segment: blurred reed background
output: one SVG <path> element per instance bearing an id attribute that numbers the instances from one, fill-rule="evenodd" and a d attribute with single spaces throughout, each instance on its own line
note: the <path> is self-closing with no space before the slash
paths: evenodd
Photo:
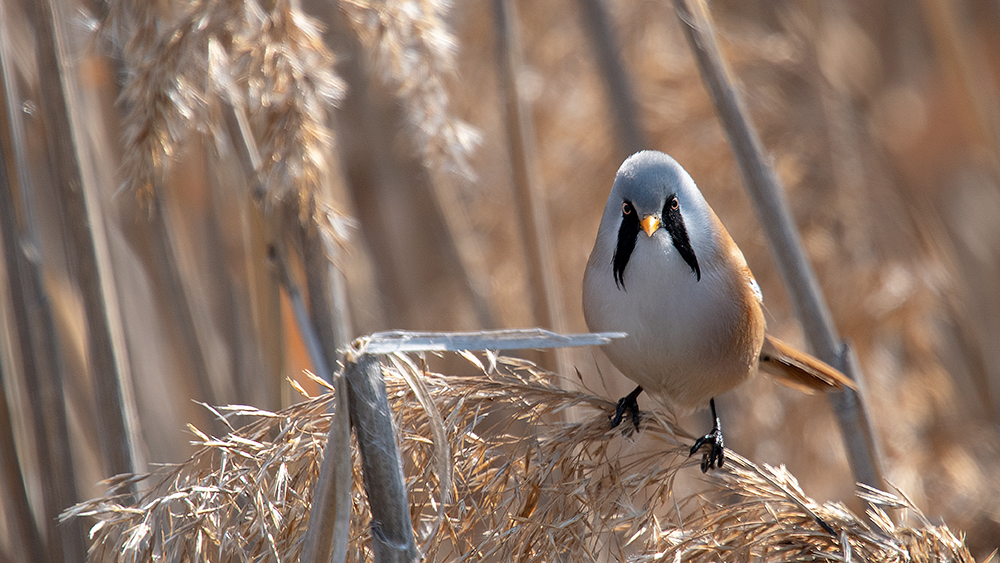
<path id="1" fill-rule="evenodd" d="M 298 400 L 285 379 L 312 368 L 279 273 L 299 281 L 316 305 L 315 276 L 330 276 L 347 300 L 332 296 L 330 331 L 338 341 L 388 328 L 450 330 L 546 325 L 563 331 L 585 331 L 580 302 L 583 271 L 617 165 L 637 146 L 667 151 L 689 170 L 744 252 L 765 294 L 768 322 L 778 336 L 801 345 L 802 338 L 711 103 L 669 3 L 613 1 L 598 5 L 591 0 L 517 3 L 510 60 L 499 56 L 495 2 L 289 1 L 2 0 L 1 9 L 0 223 L 3 227 L 0 437 L 4 491 L 0 515 L 0 560 L 83 560 L 82 523 L 55 526 L 55 515 L 74 503 L 104 493 L 100 479 L 185 460 L 193 451 L 186 423 L 216 435 L 225 430 L 203 405 L 238 403 L 275 411 Z M 782 2 L 718 0 L 711 5 L 723 47 L 787 195 L 839 329 L 858 349 L 888 478 L 930 516 L 966 533 L 972 553 L 981 560 L 997 546 L 999 534 L 1000 298 L 1000 114 L 997 103 L 1000 7 L 988 1 Z M 759 378 L 720 399 L 729 447 L 755 461 L 787 465 L 808 494 L 819 499 L 853 499 L 854 488 L 833 417 L 824 397 L 803 396 Z M 605 397 L 618 398 L 632 387 L 595 349 L 541 358 Z M 621 125 L 621 89 L 609 89 L 597 62 L 602 48 L 619 48 L 623 71 L 637 100 L 637 131 Z M 503 68 L 516 77 L 521 99 L 511 99 Z M 319 258 L 332 257 L 340 269 L 313 273 Z M 524 147 L 527 159 L 512 158 L 510 147 Z M 611 35 L 594 31 L 603 16 Z"/>

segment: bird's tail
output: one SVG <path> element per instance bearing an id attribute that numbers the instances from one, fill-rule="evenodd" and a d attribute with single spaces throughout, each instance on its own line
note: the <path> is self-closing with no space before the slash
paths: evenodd
<path id="1" fill-rule="evenodd" d="M 776 338 L 766 334 L 759 361 L 761 370 L 774 377 L 781 383 L 807 393 L 813 393 L 817 391 L 832 391 L 847 388 L 857 390 L 856 384 L 844 374 L 821 360 L 796 349 Z"/>

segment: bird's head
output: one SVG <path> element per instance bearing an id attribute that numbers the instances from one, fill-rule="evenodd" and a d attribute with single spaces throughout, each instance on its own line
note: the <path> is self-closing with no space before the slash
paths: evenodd
<path id="1" fill-rule="evenodd" d="M 698 259 L 708 256 L 714 249 L 712 212 L 690 175 L 670 156 L 656 151 L 642 151 L 631 156 L 620 167 L 605 209 L 602 224 L 618 226 L 604 235 L 617 237 L 612 264 L 616 284 L 623 289 L 625 268 L 633 256 L 639 236 L 650 238 L 668 236 L 670 243 L 689 268 L 696 281 L 701 281 L 702 264 Z"/>

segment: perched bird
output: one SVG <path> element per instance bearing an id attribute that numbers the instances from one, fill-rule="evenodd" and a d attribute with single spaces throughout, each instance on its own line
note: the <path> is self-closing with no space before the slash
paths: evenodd
<path id="1" fill-rule="evenodd" d="M 691 455 L 708 444 L 701 466 L 704 471 L 724 464 L 724 441 L 713 398 L 742 382 L 761 369 L 802 390 L 853 388 L 851 380 L 829 365 L 766 334 L 761 292 L 739 249 L 690 176 L 671 156 L 655 151 L 643 151 L 630 156 L 619 169 L 605 207 L 594 246 L 584 275 L 583 304 L 587 326 L 593 332 L 624 332 L 628 335 L 603 347 L 613 364 L 639 387 L 620 400 L 611 427 L 618 426 L 627 411 L 631 411 L 633 424 L 639 426 L 638 396 L 644 389 L 660 398 L 680 416 L 709 403 L 714 421 L 713 429 L 692 446 Z"/>

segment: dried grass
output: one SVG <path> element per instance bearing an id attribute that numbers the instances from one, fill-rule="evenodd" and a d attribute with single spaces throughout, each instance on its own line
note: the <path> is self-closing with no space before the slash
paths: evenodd
<path id="1" fill-rule="evenodd" d="M 686 470 L 698 475 L 685 453 L 689 437 L 660 412 L 647 411 L 642 428 L 642 444 L 607 427 L 613 402 L 582 391 L 565 390 L 551 384 L 551 375 L 524 360 L 464 354 L 481 372 L 470 376 L 448 376 L 429 372 L 409 356 L 390 355 L 385 374 L 389 398 L 395 413 L 418 547 L 427 560 L 590 560 L 606 557 L 644 561 L 783 560 L 972 561 L 962 541 L 945 526 L 933 526 L 905 496 L 866 489 L 861 496 L 873 505 L 869 524 L 838 503 L 818 503 L 808 498 L 785 468 L 758 466 L 733 453 L 726 467 L 707 476 L 701 492 L 675 494 L 675 480 Z M 250 415 L 258 420 L 222 438 L 211 438 L 194 429 L 200 449 L 189 461 L 167 470 L 135 506 L 124 506 L 113 497 L 92 500 L 70 509 L 63 518 L 97 517 L 90 556 L 94 561 L 297 560 L 329 421 L 330 393 L 274 413 L 239 406 L 220 409 L 225 416 Z M 357 561 L 370 556 L 368 514 L 355 458 L 350 558 Z M 587 412 L 580 423 L 553 422 L 558 413 L 573 406 Z M 885 511 L 903 508 L 913 523 L 895 524 Z"/>

